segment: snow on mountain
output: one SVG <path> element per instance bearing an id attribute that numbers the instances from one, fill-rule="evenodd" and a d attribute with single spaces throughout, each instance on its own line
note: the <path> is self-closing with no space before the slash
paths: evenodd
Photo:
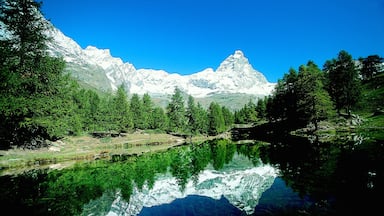
<path id="1" fill-rule="evenodd" d="M 188 94 L 198 98 L 202 98 L 218 94 L 222 94 L 241 93 L 261 96 L 270 94 L 275 84 L 268 82 L 263 74 L 254 69 L 242 52 L 238 50 L 223 61 L 215 71 L 209 68 L 195 74 L 187 75 L 171 74 L 163 70 L 141 69 L 136 69 L 133 64 L 123 62 L 120 58 L 112 57 L 108 49 L 101 49 L 91 46 L 83 49 L 73 40 L 63 34 L 60 30 L 53 28 L 49 33 L 53 40 L 49 45 L 50 53 L 54 56 L 62 57 L 67 63 L 68 70 L 76 77 L 90 85 L 99 88 L 116 90 L 119 85 L 123 84 L 131 94 L 136 93 L 141 95 L 145 93 L 152 95 L 165 94 L 173 94 L 175 87 L 179 88 Z"/>

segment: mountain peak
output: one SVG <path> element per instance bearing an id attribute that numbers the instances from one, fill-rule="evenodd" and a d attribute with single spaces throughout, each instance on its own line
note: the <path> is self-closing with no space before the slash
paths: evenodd
<path id="1" fill-rule="evenodd" d="M 243 52 L 240 50 L 236 50 L 234 54 L 233 55 L 234 58 L 243 58 L 244 56 Z"/>

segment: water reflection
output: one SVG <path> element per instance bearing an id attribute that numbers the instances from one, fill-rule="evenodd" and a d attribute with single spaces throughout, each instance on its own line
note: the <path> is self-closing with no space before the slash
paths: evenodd
<path id="1" fill-rule="evenodd" d="M 353 213 L 368 214 L 380 209 L 380 196 L 384 191 L 384 145 L 382 139 L 338 139 L 320 142 L 316 137 L 310 140 L 293 136 L 277 137 L 266 140 L 271 144 L 255 143 L 236 145 L 227 140 L 217 140 L 175 148 L 164 152 L 131 157 L 114 157 L 113 161 L 96 161 L 61 170 L 31 170 L 19 176 L 0 176 L 0 204 L 3 211 L 19 215 L 134 215 L 138 214 L 146 215 L 150 213 L 165 214 L 183 209 L 185 215 L 210 215 L 220 212 L 229 212 L 233 215 L 253 214 L 258 215 L 336 215 Z M 195 206 L 192 211 L 185 206 Z"/>
<path id="2" fill-rule="evenodd" d="M 249 159 L 242 155 L 236 154 L 224 165 L 220 165 L 220 169 L 215 168 L 216 164 L 209 165 L 196 176 L 192 179 L 187 179 L 181 178 L 173 172 L 157 176 L 154 185 L 144 187 L 140 190 L 135 187 L 128 203 L 118 197 L 113 204 L 111 211 L 108 215 L 138 215 L 144 207 L 149 207 L 158 206 L 171 203 L 177 199 L 181 199 L 192 195 L 211 198 L 217 200 L 224 198 L 231 204 L 236 207 L 241 211 L 252 214 L 263 192 L 271 186 L 277 174 L 277 170 L 271 166 L 261 164 L 255 168 Z M 189 172 L 187 168 L 182 172 Z"/>

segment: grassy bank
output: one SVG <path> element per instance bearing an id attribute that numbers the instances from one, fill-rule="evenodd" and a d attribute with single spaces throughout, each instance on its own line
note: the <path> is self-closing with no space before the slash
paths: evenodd
<path id="1" fill-rule="evenodd" d="M 215 137 L 197 136 L 188 139 L 163 133 L 153 133 L 149 131 L 140 133 L 128 134 L 118 137 L 113 137 L 95 138 L 89 135 L 66 137 L 53 143 L 50 147 L 37 150 L 12 149 L 0 151 L 0 166 L 2 175 L 6 174 L 19 172 L 34 168 L 43 168 L 47 167 L 54 168 L 60 168 L 69 166 L 79 161 L 102 159 L 107 159 L 112 155 L 116 154 L 139 155 L 144 153 L 165 150 L 169 148 L 184 144 L 186 142 L 200 142 Z"/>

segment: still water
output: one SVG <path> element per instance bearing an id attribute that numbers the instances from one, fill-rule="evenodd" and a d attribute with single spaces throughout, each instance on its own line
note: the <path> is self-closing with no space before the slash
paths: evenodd
<path id="1" fill-rule="evenodd" d="M 13 215 L 194 215 L 338 215 L 342 214 L 367 215 L 382 209 L 381 198 L 384 191 L 384 147 L 383 140 L 358 136 L 351 136 L 320 142 L 314 136 L 310 139 L 290 136 L 270 140 L 266 143 L 257 141 L 245 144 L 236 144 L 232 141 L 221 139 L 183 146 L 160 152 L 131 157 L 115 156 L 110 159 L 78 164 L 74 167 L 61 170 L 32 170 L 16 176 L 0 176 L 1 190 L 0 204 L 3 212 L 9 212 Z"/>

